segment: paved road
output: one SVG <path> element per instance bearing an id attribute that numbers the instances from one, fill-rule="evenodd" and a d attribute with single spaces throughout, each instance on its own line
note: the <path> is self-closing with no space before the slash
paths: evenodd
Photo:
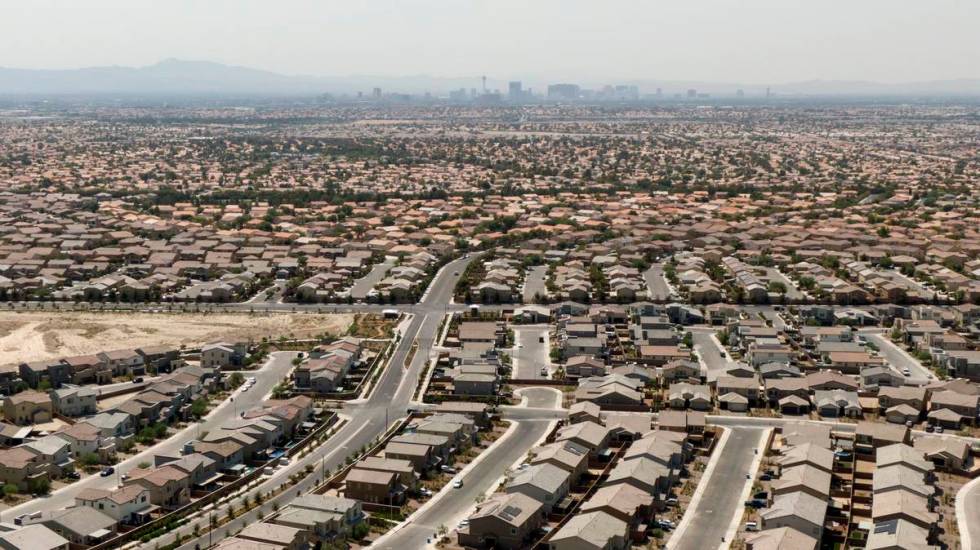
<path id="1" fill-rule="evenodd" d="M 515 341 L 515 347 L 512 352 L 513 366 L 513 378 L 524 379 L 549 379 L 551 366 L 550 358 L 549 325 L 523 325 L 514 327 Z M 548 374 L 542 375 L 540 370 L 544 367 L 548 370 Z"/>
<path id="2" fill-rule="evenodd" d="M 878 348 L 880 355 L 884 357 L 888 363 L 901 373 L 903 369 L 908 368 L 912 375 L 907 377 L 910 381 L 920 384 L 935 380 L 935 377 L 930 370 L 920 363 L 914 358 L 896 345 L 885 335 L 880 334 L 859 329 L 859 333 L 863 335 Z"/>
<path id="3" fill-rule="evenodd" d="M 395 263 L 396 258 L 392 257 L 386 257 L 384 261 L 375 265 L 367 275 L 355 281 L 350 290 L 351 297 L 355 299 L 364 299 L 377 283 L 384 279 L 388 272 Z"/>
<path id="4" fill-rule="evenodd" d="M 418 549 L 433 544 L 437 533 L 441 526 L 452 532 L 459 522 L 469 516 L 475 505 L 477 498 L 492 489 L 512 465 L 526 455 L 532 446 L 548 433 L 551 420 L 517 420 L 512 432 L 497 442 L 481 455 L 478 462 L 457 477 L 463 479 L 463 487 L 454 490 L 451 485 L 436 494 L 430 502 L 409 518 L 403 527 L 376 541 L 372 546 L 383 549 Z M 540 408 L 558 407 L 560 394 L 549 388 L 527 388 L 522 391 L 522 395 L 527 397 L 526 406 Z"/>
<path id="5" fill-rule="evenodd" d="M 670 288 L 663 273 L 663 264 L 653 264 L 648 270 L 643 273 L 643 277 L 647 284 L 649 292 L 649 299 L 652 301 L 667 301 L 672 299 Z"/>
<path id="6" fill-rule="evenodd" d="M 271 286 L 262 289 L 244 303 L 251 304 L 273 304 L 277 303 L 281 300 L 288 281 L 284 279 L 276 279 Z M 271 294 L 267 295 L 271 290 Z"/>
<path id="7" fill-rule="evenodd" d="M 350 455 L 371 442 L 380 435 L 395 421 L 406 414 L 419 378 L 430 356 L 440 323 L 451 300 L 454 286 L 473 256 L 451 261 L 437 274 L 421 302 L 414 308 L 415 314 L 404 329 L 403 335 L 371 395 L 366 401 L 346 404 L 343 414 L 351 419 L 335 435 L 309 455 L 278 471 L 276 475 L 266 481 L 258 490 L 266 492 L 280 485 L 291 474 L 299 472 L 308 464 L 320 465 L 312 474 L 307 476 L 295 487 L 263 505 L 263 516 L 269 513 L 274 501 L 281 509 L 295 497 L 312 489 L 321 477 L 322 469 L 334 470 Z M 177 531 L 190 539 L 179 549 L 192 550 L 197 545 L 204 548 L 239 530 L 259 517 L 259 512 L 253 511 L 212 533 L 196 538 L 192 536 L 193 522 Z M 148 542 L 144 547 L 168 544 L 173 541 L 175 532 Z M 408 368 L 403 367 L 416 340 L 419 346 Z M 222 505 L 216 514 L 223 515 L 227 505 Z"/>
<path id="8" fill-rule="evenodd" d="M 259 405 L 271 391 L 292 369 L 292 360 L 296 354 L 292 352 L 271 353 L 270 359 L 259 369 L 254 371 L 249 375 L 256 377 L 256 384 L 247 392 L 235 391 L 230 397 L 215 408 L 199 423 L 194 423 L 163 441 L 146 450 L 115 465 L 116 475 L 108 477 L 101 477 L 97 474 L 86 477 L 53 492 L 46 497 L 24 503 L 4 511 L 5 516 L 10 517 L 42 510 L 53 510 L 67 507 L 75 504 L 75 496 L 85 488 L 112 489 L 119 485 L 119 475 L 124 474 L 142 462 L 153 462 L 153 456 L 158 454 L 179 453 L 185 443 L 197 439 L 200 433 L 213 430 L 225 422 L 235 418 L 242 412 Z"/>
<path id="9" fill-rule="evenodd" d="M 697 351 L 702 363 L 704 364 L 707 370 L 707 378 L 709 382 L 715 380 L 719 376 L 724 375 L 730 367 L 734 366 L 735 362 L 730 360 L 727 355 L 722 356 L 723 348 L 718 346 L 717 340 L 711 337 L 715 332 L 715 328 L 699 328 L 695 327 L 690 329 L 692 336 L 694 350 Z"/>
<path id="10" fill-rule="evenodd" d="M 535 266 L 527 270 L 525 277 L 523 292 L 523 303 L 528 304 L 535 303 L 535 296 L 539 295 L 543 297 L 547 295 L 546 282 L 548 266 Z"/>
<path id="11" fill-rule="evenodd" d="M 806 296 L 796 285 L 796 284 L 775 267 L 765 267 L 764 269 L 766 272 L 769 280 L 783 283 L 786 288 L 785 297 L 790 300 L 803 300 Z"/>
<path id="12" fill-rule="evenodd" d="M 957 521 L 961 539 L 961 547 L 965 549 L 980 547 L 980 477 L 963 486 L 956 496 L 956 507 Z"/>
<path id="13" fill-rule="evenodd" d="M 724 446 L 715 450 L 713 456 L 718 457 L 711 475 L 701 480 L 699 486 L 703 487 L 703 493 L 696 506 L 687 510 L 684 519 L 688 524 L 677 532 L 668 545 L 672 550 L 704 550 L 720 546 L 735 514 L 741 514 L 743 510 L 742 493 L 746 483 L 752 483 L 752 479 L 746 479 L 756 455 L 755 450 L 760 449 L 764 442 L 763 436 L 767 431 L 760 428 L 730 427 L 731 432 Z"/>

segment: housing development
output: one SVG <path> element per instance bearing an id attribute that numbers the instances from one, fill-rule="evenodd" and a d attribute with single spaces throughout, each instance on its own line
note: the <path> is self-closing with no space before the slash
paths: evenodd
<path id="1" fill-rule="evenodd" d="M 0 547 L 11 550 L 412 548 L 913 550 L 980 548 L 980 168 L 977 103 L 819 100 L 644 100 L 628 85 L 588 92 L 561 84 L 540 101 L 518 84 L 510 101 L 489 94 L 446 98 L 385 96 L 157 101 L 6 98 L 0 104 Z"/>

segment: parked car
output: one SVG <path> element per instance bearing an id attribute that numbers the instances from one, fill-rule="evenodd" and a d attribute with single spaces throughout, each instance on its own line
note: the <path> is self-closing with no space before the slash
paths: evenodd
<path id="1" fill-rule="evenodd" d="M 115 472 L 115 468 L 110 466 L 103 469 L 100 474 L 101 477 L 108 477 L 114 474 Z"/>
<path id="2" fill-rule="evenodd" d="M 144 382 L 144 378 L 142 377 L 137 377 L 133 379 L 133 383 L 142 383 Z"/>
<path id="3" fill-rule="evenodd" d="M 665 502 L 667 506 L 672 506 L 670 507 L 678 506 L 679 502 L 677 498 L 675 497 L 669 497 Z"/>
<path id="4" fill-rule="evenodd" d="M 745 527 L 746 531 L 755 532 L 753 531 L 758 531 L 759 529 L 758 523 L 754 521 L 748 521 L 750 522 L 746 522 Z"/>
<path id="5" fill-rule="evenodd" d="M 458 478 L 452 482 L 454 483 L 452 484 L 453 488 L 458 489 L 463 487 L 463 482 L 461 478 Z"/>
<path id="6" fill-rule="evenodd" d="M 80 478 L 80 474 L 78 472 L 74 471 L 70 471 L 65 474 L 65 478 L 76 480 Z"/>

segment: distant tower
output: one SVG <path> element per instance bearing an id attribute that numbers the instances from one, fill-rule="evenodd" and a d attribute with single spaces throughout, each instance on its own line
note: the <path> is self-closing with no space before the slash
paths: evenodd
<path id="1" fill-rule="evenodd" d="M 382 91 L 380 87 L 376 87 L 372 89 L 372 94 L 375 99 L 380 99 L 382 96 Z"/>
<path id="2" fill-rule="evenodd" d="M 509 98 L 513 101 L 520 101 L 523 97 L 524 93 L 522 89 L 522 83 L 519 81 L 511 81 L 508 85 L 508 94 Z"/>
<path id="3" fill-rule="evenodd" d="M 481 78 L 482 82 L 482 91 L 485 95 L 487 93 L 486 82 L 486 76 L 482 76 Z"/>
<path id="4" fill-rule="evenodd" d="M 689 98 L 693 98 L 697 96 L 697 90 L 695 89 L 688 89 L 687 92 L 687 97 Z"/>
<path id="5" fill-rule="evenodd" d="M 771 94 L 771 91 L 769 87 L 767 87 L 766 90 L 766 97 L 767 99 L 770 98 Z"/>
<path id="6" fill-rule="evenodd" d="M 744 90 L 740 89 L 739 88 L 736 92 L 736 96 L 740 98 L 744 97 Z"/>

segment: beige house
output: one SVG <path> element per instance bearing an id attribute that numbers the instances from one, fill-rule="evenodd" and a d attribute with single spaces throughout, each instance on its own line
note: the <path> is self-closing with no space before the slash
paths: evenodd
<path id="1" fill-rule="evenodd" d="M 5 398 L 3 404 L 4 415 L 8 421 L 20 425 L 26 425 L 50 422 L 53 418 L 54 410 L 50 395 L 43 392 L 29 390 Z"/>

